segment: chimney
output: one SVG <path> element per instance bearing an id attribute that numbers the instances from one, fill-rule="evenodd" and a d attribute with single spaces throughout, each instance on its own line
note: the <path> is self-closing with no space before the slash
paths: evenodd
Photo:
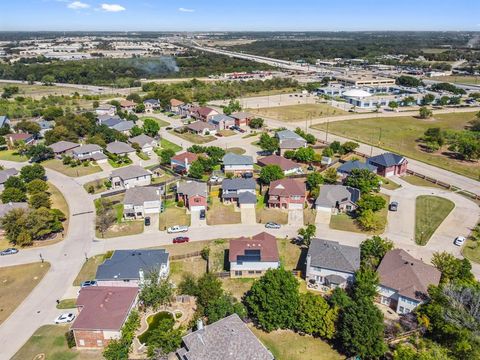
<path id="1" fill-rule="evenodd" d="M 143 284 L 145 279 L 144 277 L 144 273 L 143 269 L 139 269 L 139 276 L 140 284 Z"/>
<path id="2" fill-rule="evenodd" d="M 196 323 L 197 330 L 203 330 L 204 328 L 203 320 L 202 319 L 198 319 Z"/>

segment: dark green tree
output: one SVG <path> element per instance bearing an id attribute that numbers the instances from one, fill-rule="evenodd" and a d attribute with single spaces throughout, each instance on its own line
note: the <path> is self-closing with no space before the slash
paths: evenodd
<path id="1" fill-rule="evenodd" d="M 284 174 L 282 169 L 277 165 L 267 165 L 262 168 L 260 172 L 259 179 L 262 183 L 267 185 L 276 180 L 282 179 L 284 178 Z"/>
<path id="2" fill-rule="evenodd" d="M 369 193 L 373 191 L 378 192 L 380 185 L 380 180 L 377 175 L 367 169 L 353 169 L 347 177 L 345 181 L 345 185 L 353 187 L 359 189 L 362 194 Z"/>

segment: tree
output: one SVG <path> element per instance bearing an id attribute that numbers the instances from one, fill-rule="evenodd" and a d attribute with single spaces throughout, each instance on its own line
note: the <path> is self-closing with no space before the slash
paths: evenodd
<path id="1" fill-rule="evenodd" d="M 54 158 L 54 153 L 52 149 L 48 147 L 43 144 L 40 144 L 30 147 L 26 153 L 30 158 L 32 162 L 37 163 L 50 159 Z"/>
<path id="2" fill-rule="evenodd" d="M 361 228 L 367 231 L 376 231 L 380 229 L 385 225 L 384 221 L 379 214 L 374 212 L 370 209 L 361 212 L 359 216 L 356 219 Z"/>
<path id="3" fill-rule="evenodd" d="M 398 108 L 399 106 L 397 102 L 395 101 L 389 101 L 388 106 L 392 111 Z"/>
<path id="4" fill-rule="evenodd" d="M 334 167 L 330 167 L 326 169 L 323 175 L 324 182 L 328 184 L 335 184 L 337 181 L 337 172 L 335 168 Z"/>
<path id="5" fill-rule="evenodd" d="M 153 119 L 149 118 L 146 118 L 143 123 L 143 127 L 144 133 L 152 137 L 155 137 L 160 129 L 158 122 Z"/>
<path id="6" fill-rule="evenodd" d="M 151 331 L 146 341 L 148 344 L 148 350 L 147 355 L 151 358 L 157 355 L 165 356 L 179 348 L 181 344 L 182 340 L 182 331 L 179 329 L 174 329 L 174 322 L 175 322 L 173 318 L 166 318 L 159 321 L 158 327 Z"/>
<path id="7" fill-rule="evenodd" d="M 51 203 L 50 196 L 48 193 L 44 192 L 38 192 L 31 195 L 30 196 L 29 201 L 28 201 L 30 206 L 35 209 L 38 209 L 42 207 L 46 208 L 50 208 L 51 207 Z"/>
<path id="8" fill-rule="evenodd" d="M 316 232 L 316 226 L 312 224 L 308 224 L 305 228 L 302 228 L 298 230 L 298 233 L 301 237 L 302 235 L 302 243 L 307 246 L 309 246 L 311 242 L 311 239 L 315 236 Z"/>
<path id="9" fill-rule="evenodd" d="M 131 137 L 135 137 L 140 135 L 143 134 L 143 129 L 136 125 L 135 126 L 134 125 L 130 131 Z"/>
<path id="10" fill-rule="evenodd" d="M 32 238 L 30 234 L 25 230 L 22 230 L 18 235 L 15 243 L 20 246 L 29 246 L 33 244 Z"/>
<path id="11" fill-rule="evenodd" d="M 393 249 L 394 245 L 393 242 L 376 235 L 363 241 L 360 245 L 361 256 L 361 260 L 363 264 L 371 266 L 372 268 L 376 268 L 379 264 L 387 252 Z"/>
<path id="12" fill-rule="evenodd" d="M 253 129 L 259 129 L 263 127 L 264 123 L 264 119 L 260 118 L 252 118 L 249 123 L 249 127 Z"/>
<path id="13" fill-rule="evenodd" d="M 412 76 L 403 75 L 396 78 L 396 84 L 399 85 L 407 87 L 418 87 L 423 85 L 423 84 L 422 80 L 418 79 L 417 78 Z"/>
<path id="14" fill-rule="evenodd" d="M 36 179 L 40 179 L 44 180 L 45 178 L 45 169 L 39 164 L 34 164 L 32 165 L 28 165 L 23 167 L 20 172 L 20 178 L 26 183 L 28 183 Z"/>
<path id="15" fill-rule="evenodd" d="M 376 212 L 382 209 L 386 206 L 386 201 L 382 196 L 370 194 L 368 193 L 364 193 L 358 201 L 357 203 L 358 207 L 358 210 L 360 213 L 366 210 L 371 210 L 374 212 Z"/>
<path id="16" fill-rule="evenodd" d="M 450 100 L 451 99 L 447 96 L 443 96 L 438 100 L 438 104 L 442 106 L 444 106 L 448 105 L 448 104 Z"/>
<path id="17" fill-rule="evenodd" d="M 353 169 L 347 177 L 345 181 L 345 185 L 348 186 L 354 187 L 360 190 L 362 194 L 364 193 L 368 193 L 372 191 L 378 192 L 380 185 L 380 180 L 376 174 L 367 169 Z"/>
<path id="18" fill-rule="evenodd" d="M 379 279 L 378 274 L 375 270 L 369 267 L 361 267 L 355 274 L 355 280 L 353 288 L 353 299 L 357 301 L 362 300 L 367 300 L 372 301 L 377 293 L 377 288 L 379 283 Z"/>
<path id="19" fill-rule="evenodd" d="M 313 148 L 309 147 L 302 147 L 295 151 L 295 159 L 302 162 L 309 163 L 313 161 L 315 156 L 315 152 Z"/>
<path id="20" fill-rule="evenodd" d="M 170 164 L 171 160 L 172 157 L 175 156 L 175 151 L 171 149 L 163 149 L 162 151 L 161 149 L 160 156 L 161 164 Z"/>
<path id="21" fill-rule="evenodd" d="M 306 183 L 309 190 L 315 189 L 319 187 L 319 185 L 323 184 L 324 182 L 323 176 L 320 173 L 316 172 L 311 172 L 313 173 L 309 173 L 306 178 Z"/>
<path id="22" fill-rule="evenodd" d="M 428 105 L 434 102 L 435 98 L 435 96 L 433 94 L 429 93 L 427 94 L 423 97 L 422 102 L 423 104 Z"/>
<path id="23" fill-rule="evenodd" d="M 191 163 L 188 174 L 190 178 L 191 177 L 197 179 L 201 179 L 203 176 L 205 172 L 204 166 L 203 166 L 201 161 L 197 160 L 196 160 Z"/>
<path id="24" fill-rule="evenodd" d="M 23 180 L 16 176 L 11 176 L 5 181 L 4 185 L 4 189 L 13 188 L 21 190 L 22 192 L 26 192 L 27 188 Z"/>
<path id="25" fill-rule="evenodd" d="M 478 159 L 480 158 L 480 142 L 478 136 L 474 132 L 467 131 L 459 133 L 455 136 L 450 145 L 448 149 L 456 152 L 463 158 L 467 160 Z"/>
<path id="26" fill-rule="evenodd" d="M 471 271 L 472 267 L 468 259 L 458 259 L 453 255 L 449 253 L 445 252 L 434 252 L 431 262 L 442 274 L 441 279 L 441 283 L 456 282 L 463 282 L 470 283 L 475 281 L 475 278 Z"/>
<path id="27" fill-rule="evenodd" d="M 284 173 L 280 166 L 276 165 L 267 165 L 262 168 L 259 176 L 259 180 L 264 184 L 269 184 L 273 181 L 281 179 L 285 178 L 284 177 Z"/>
<path id="28" fill-rule="evenodd" d="M 129 344 L 122 340 L 112 339 L 105 348 L 102 354 L 106 360 L 128 360 L 130 348 Z"/>
<path id="29" fill-rule="evenodd" d="M 105 233 L 116 221 L 116 215 L 112 209 L 111 208 L 107 208 L 105 209 L 101 209 L 97 210 L 96 224 L 96 228 L 101 234 L 103 238 L 105 234 Z"/>
<path id="30" fill-rule="evenodd" d="M 228 105 L 223 107 L 223 111 L 225 115 L 230 115 L 235 112 L 238 112 L 242 110 L 242 108 L 239 101 L 237 100 L 231 99 Z"/>
<path id="31" fill-rule="evenodd" d="M 152 269 L 145 275 L 145 281 L 141 284 L 140 289 L 139 300 L 147 307 L 151 307 L 155 312 L 159 306 L 164 305 L 170 303 L 173 296 L 173 287 L 167 278 L 161 278 L 159 274 L 159 269 Z"/>
<path id="32" fill-rule="evenodd" d="M 13 244 L 16 244 L 18 237 L 21 232 L 25 230 L 27 219 L 27 210 L 20 208 L 16 208 L 18 209 L 13 209 L 5 214 L 0 220 L 2 228 L 8 241 Z"/>
<path id="33" fill-rule="evenodd" d="M 409 343 L 405 344 L 399 344 L 396 348 L 393 354 L 393 360 L 454 360 L 448 354 L 447 349 L 442 347 L 434 342 L 421 339 L 414 344 Z"/>
<path id="34" fill-rule="evenodd" d="M 299 304 L 299 295 L 298 291 L 299 283 L 293 274 L 283 268 L 277 269 L 269 269 L 261 278 L 254 282 L 250 290 L 246 295 L 244 301 L 250 316 L 258 326 L 268 332 L 278 329 L 290 329 L 295 328 L 297 311 Z"/>
<path id="35" fill-rule="evenodd" d="M 424 106 L 422 106 L 419 110 L 419 115 L 421 119 L 427 119 L 431 117 L 432 117 L 433 114 L 431 110 Z"/>
<path id="36" fill-rule="evenodd" d="M 43 75 L 41 82 L 46 86 L 51 86 L 55 82 L 55 78 L 51 75 L 45 75 L 44 77 Z"/>
<path id="37" fill-rule="evenodd" d="M 343 152 L 343 153 L 347 154 L 351 152 L 352 152 L 359 147 L 359 144 L 355 142 L 351 141 L 347 141 L 341 145 Z"/>
<path id="38" fill-rule="evenodd" d="M 15 188 L 6 188 L 1 194 L 1 199 L 4 204 L 12 202 L 25 202 L 27 199 L 26 193 L 19 189 Z"/>
<path id="39" fill-rule="evenodd" d="M 205 314 L 208 319 L 208 324 L 211 324 L 232 314 L 236 313 L 242 319 L 246 318 L 246 310 L 242 303 L 238 302 L 234 297 L 228 294 L 222 294 L 221 296 L 211 301 L 205 309 Z"/>
<path id="40" fill-rule="evenodd" d="M 137 104 L 135 108 L 135 113 L 144 113 L 145 111 L 145 105 L 142 103 L 138 104 Z"/>
<path id="41" fill-rule="evenodd" d="M 337 317 L 337 311 L 331 308 L 323 297 L 308 292 L 306 293 L 300 294 L 299 301 L 298 318 L 296 328 L 300 331 L 310 335 L 318 336 L 327 339 L 332 339 L 335 333 L 335 324 Z"/>
<path id="42" fill-rule="evenodd" d="M 36 136 L 39 134 L 41 129 L 39 124 L 35 122 L 26 120 L 22 120 L 13 127 L 16 131 L 28 133 L 33 135 Z"/>
<path id="43" fill-rule="evenodd" d="M 2 98 L 6 99 L 10 98 L 14 95 L 18 93 L 19 93 L 19 87 L 17 86 L 6 86 L 3 88 L 3 92 L 1 96 Z"/>
<path id="44" fill-rule="evenodd" d="M 276 137 L 271 137 L 266 133 L 262 133 L 259 140 L 259 145 L 262 150 L 269 153 L 272 153 L 278 150 L 279 145 L 278 140 Z"/>

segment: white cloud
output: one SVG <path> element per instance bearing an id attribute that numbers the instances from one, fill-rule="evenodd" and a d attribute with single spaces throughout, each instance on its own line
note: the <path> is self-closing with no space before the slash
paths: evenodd
<path id="1" fill-rule="evenodd" d="M 67 6 L 68 8 L 76 10 L 81 9 L 85 9 L 90 7 L 90 5 L 82 2 L 80 1 L 76 1 L 69 3 Z"/>
<path id="2" fill-rule="evenodd" d="M 193 9 L 185 8 L 181 7 L 177 9 L 179 10 L 178 11 L 182 12 L 186 12 L 191 13 L 196 11 Z"/>
<path id="3" fill-rule="evenodd" d="M 101 8 L 103 11 L 110 12 L 118 12 L 125 11 L 126 9 L 126 8 L 118 4 L 109 4 L 103 3 L 105 4 L 101 4 Z"/>

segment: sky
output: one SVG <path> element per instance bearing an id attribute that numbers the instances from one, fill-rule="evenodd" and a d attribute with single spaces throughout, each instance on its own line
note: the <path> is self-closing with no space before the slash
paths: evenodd
<path id="1" fill-rule="evenodd" d="M 131 0 L 0 0 L 0 31 L 70 31 L 74 30 L 95 31 L 269 31 L 350 31 L 375 30 L 465 30 L 480 31 L 480 0 L 291 0 Z"/>

